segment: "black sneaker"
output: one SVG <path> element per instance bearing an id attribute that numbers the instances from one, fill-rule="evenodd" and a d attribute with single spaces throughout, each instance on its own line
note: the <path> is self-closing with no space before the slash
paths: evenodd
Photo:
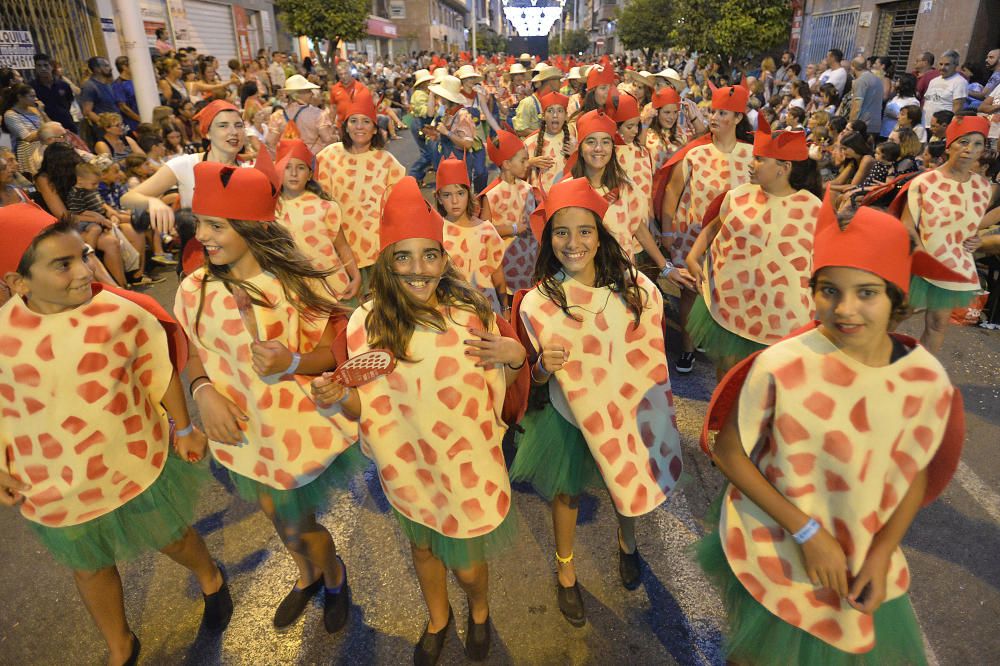
<path id="1" fill-rule="evenodd" d="M 474 622 L 470 611 L 468 619 L 465 649 L 465 653 L 468 659 L 472 661 L 482 661 L 486 659 L 489 653 L 491 641 L 491 623 L 488 615 L 485 623 L 479 624 Z"/>
<path id="2" fill-rule="evenodd" d="M 618 551 L 619 557 L 619 569 L 620 577 L 624 587 L 628 590 L 634 590 L 639 587 L 641 574 L 640 565 L 640 558 L 637 547 L 632 553 L 627 553 L 622 549 L 620 539 Z"/>
<path id="3" fill-rule="evenodd" d="M 139 656 L 141 649 L 141 644 L 137 636 L 133 633 L 131 633 L 133 644 L 131 652 L 128 658 L 124 663 L 123 666 L 137 666 Z"/>
<path id="4" fill-rule="evenodd" d="M 219 590 L 212 594 L 203 595 L 204 603 L 203 624 L 208 631 L 221 632 L 227 628 L 233 613 L 233 604 L 225 572 L 221 565 L 217 564 L 223 581 Z"/>
<path id="5" fill-rule="evenodd" d="M 429 623 L 415 647 L 414 652 L 414 666 L 435 666 L 439 660 L 449 632 L 453 623 L 453 613 L 449 607 L 449 617 L 446 626 L 436 633 L 430 633 L 426 630 L 429 628 Z"/>
<path id="6" fill-rule="evenodd" d="M 343 572 L 343 580 L 339 592 L 331 593 L 328 588 L 324 588 L 324 626 L 328 633 L 335 633 L 345 626 L 349 617 L 350 605 L 350 589 L 348 583 L 346 566 L 338 555 Z"/>
<path id="7" fill-rule="evenodd" d="M 324 581 L 322 574 L 318 579 L 304 589 L 293 588 L 278 606 L 273 619 L 274 626 L 279 629 L 285 628 L 294 623 L 304 610 L 311 598 L 323 587 Z"/>
<path id="8" fill-rule="evenodd" d="M 559 609 L 568 622 L 575 627 L 583 627 L 586 623 L 586 618 L 584 605 L 578 582 L 575 582 L 573 586 L 569 587 L 565 587 L 560 584 L 557 578 L 557 594 Z"/>
<path id="9" fill-rule="evenodd" d="M 678 373 L 685 374 L 692 372 L 695 361 L 695 353 L 693 352 L 682 352 L 675 363 L 675 368 Z"/>

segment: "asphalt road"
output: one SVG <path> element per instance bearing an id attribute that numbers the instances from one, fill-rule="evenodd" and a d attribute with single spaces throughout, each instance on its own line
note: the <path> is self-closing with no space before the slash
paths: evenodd
<path id="1" fill-rule="evenodd" d="M 722 486 L 722 478 L 697 449 L 696 437 L 715 378 L 709 363 L 700 358 L 693 375 L 672 377 L 685 456 L 685 482 L 666 504 L 639 521 L 639 547 L 645 563 L 641 588 L 629 593 L 618 583 L 614 515 L 607 496 L 585 496 L 575 552 L 589 623 L 575 630 L 561 617 L 555 600 L 554 549 L 548 506 L 528 489 L 520 488 L 514 499 L 520 518 L 520 538 L 515 548 L 492 563 L 490 582 L 495 641 L 489 664 L 720 664 L 724 623 L 720 599 L 689 557 L 688 548 L 703 533 L 699 519 Z M 271 625 L 272 613 L 297 576 L 266 518 L 236 497 L 220 482 L 210 485 L 201 499 L 197 528 L 228 570 L 236 608 L 231 624 L 221 639 L 198 634 L 202 603 L 195 582 L 167 558 L 152 553 L 122 567 L 129 619 L 143 643 L 143 664 L 407 664 L 427 618 L 405 544 L 371 467 L 349 490 L 338 495 L 321 521 L 330 528 L 347 565 L 353 593 L 351 623 L 337 636 L 326 635 L 318 603 L 287 631 L 278 634 Z M 1000 653 L 1000 464 L 1000 332 L 954 327 L 949 332 L 942 358 L 953 380 L 964 392 L 969 435 L 960 471 L 942 498 L 921 512 L 903 544 L 913 573 L 912 596 L 933 664 L 988 664 Z M 5 510 L 0 517 L 0 664 L 101 664 L 105 657 L 103 644 L 78 598 L 69 572 L 56 565 L 17 513 Z M 459 631 L 452 631 L 442 664 L 461 664 L 466 610 L 460 589 L 452 582 L 450 592 Z M 416 152 L 408 136 L 391 144 L 391 150 L 407 165 Z M 165 305 L 172 304 L 175 282 L 171 279 L 150 291 Z M 907 333 L 918 330 L 913 320 L 902 327 Z M 677 349 L 677 340 L 668 340 L 668 349 Z"/>

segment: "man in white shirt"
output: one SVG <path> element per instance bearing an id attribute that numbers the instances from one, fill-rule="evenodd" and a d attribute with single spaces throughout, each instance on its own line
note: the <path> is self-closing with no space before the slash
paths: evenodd
<path id="1" fill-rule="evenodd" d="M 273 89 L 277 90 L 284 87 L 286 79 L 286 74 L 283 64 L 286 57 L 284 53 L 277 51 L 273 53 L 271 64 L 267 71 Z"/>
<path id="2" fill-rule="evenodd" d="M 828 69 L 820 75 L 816 91 L 818 94 L 818 88 L 826 83 L 832 84 L 836 89 L 839 96 L 843 95 L 847 80 L 847 71 L 842 65 L 843 54 L 841 50 L 837 49 L 832 49 L 828 52 L 826 61 Z"/>
<path id="3" fill-rule="evenodd" d="M 949 50 L 942 55 L 939 61 L 940 76 L 931 80 L 925 93 L 923 103 L 924 125 L 929 127 L 931 118 L 936 111 L 946 110 L 957 114 L 964 106 L 967 95 L 967 81 L 957 71 L 959 60 L 959 54 L 953 50 Z"/>

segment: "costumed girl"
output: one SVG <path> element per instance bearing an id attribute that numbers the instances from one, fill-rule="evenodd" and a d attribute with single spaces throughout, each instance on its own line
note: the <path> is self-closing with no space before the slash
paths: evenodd
<path id="1" fill-rule="evenodd" d="M 315 179 L 326 194 L 340 205 L 342 228 L 349 244 L 355 255 L 361 278 L 360 297 L 366 296 L 372 266 L 378 254 L 378 226 L 385 192 L 405 175 L 405 169 L 392 154 L 385 150 L 385 139 L 378 130 L 375 108 L 370 94 L 361 89 L 350 102 L 346 102 L 338 111 L 344 118 L 340 131 L 341 141 L 326 147 L 316 155 Z"/>
<path id="2" fill-rule="evenodd" d="M 914 275 L 910 290 L 910 305 L 915 308 L 926 308 L 924 331 L 920 340 L 935 355 L 942 348 L 952 308 L 967 306 L 980 286 L 973 253 L 982 243 L 977 231 L 985 225 L 983 218 L 992 195 L 990 180 L 973 171 L 985 149 L 989 128 L 989 119 L 979 116 L 956 116 L 949 125 L 946 134 L 947 161 L 938 168 L 923 173 L 911 179 L 894 201 L 892 211 L 900 216 L 916 242 L 930 254 L 963 277 L 961 281 L 933 280 Z"/>
<path id="3" fill-rule="evenodd" d="M 502 266 L 505 244 L 493 225 L 473 216 L 474 203 L 466 165 L 462 160 L 449 158 L 441 161 L 437 170 L 435 195 L 438 212 L 444 217 L 444 248 L 452 264 L 467 281 L 482 292 L 490 302 L 495 312 L 502 314 L 507 308 L 507 286 Z"/>
<path id="4" fill-rule="evenodd" d="M 627 93 L 609 96 L 607 113 L 615 120 L 617 127 L 615 157 L 624 172 L 632 182 L 631 194 L 636 206 L 634 214 L 650 232 L 650 237 L 653 238 L 654 229 L 649 229 L 652 218 L 652 189 L 653 171 L 650 153 L 644 146 L 640 139 L 641 129 L 639 105 L 636 99 Z M 653 262 L 643 253 L 643 247 L 637 239 L 633 239 L 631 249 L 636 265 L 643 269 Z"/>
<path id="5" fill-rule="evenodd" d="M 116 563 L 152 550 L 159 550 L 195 574 L 204 597 L 203 627 L 215 632 L 227 628 L 233 605 L 225 579 L 199 535 L 191 527 L 203 474 L 187 464 L 203 457 L 207 438 L 191 424 L 179 376 L 187 355 L 186 341 L 177 323 L 150 297 L 97 284 L 85 262 L 86 246 L 72 225 L 60 223 L 31 203 L 0 208 L 4 241 L 0 246 L 0 274 L 13 295 L 0 309 L 0 448 L 6 453 L 0 465 L 0 505 L 17 506 L 52 557 L 72 571 L 80 596 L 109 649 L 109 664 L 136 664 L 141 644 L 126 620 L 122 582 Z"/>
<path id="6" fill-rule="evenodd" d="M 500 168 L 500 175 L 480 194 L 480 217 L 491 222 L 506 244 L 503 262 L 503 268 L 507 287 L 510 293 L 531 287 L 532 272 L 537 254 L 537 242 L 530 230 L 529 217 L 542 195 L 534 193 L 530 184 L 526 180 L 528 160 L 527 153 L 521 140 L 513 133 L 502 130 L 486 142 L 487 151 L 492 162 Z"/>
<path id="7" fill-rule="evenodd" d="M 331 345 L 344 317 L 326 283 L 330 273 L 314 267 L 285 228 L 274 222 L 274 206 L 281 182 L 266 151 L 260 152 L 255 169 L 239 169 L 216 163 L 202 163 L 195 167 L 196 186 L 192 210 L 198 217 L 196 236 L 207 260 L 201 268 L 186 267 L 187 276 L 178 289 L 175 312 L 197 353 L 189 361 L 190 391 L 197 405 L 214 459 L 226 469 L 239 495 L 258 504 L 272 523 L 299 570 L 297 582 L 275 611 L 273 622 L 277 629 L 294 623 L 314 595 L 323 591 L 325 629 L 332 634 L 346 624 L 350 606 L 346 570 L 328 531 L 314 517 L 333 486 L 342 486 L 366 465 L 354 443 L 358 427 L 337 408 L 317 409 L 308 390 L 309 378 L 335 366 Z M 240 311 L 238 297 L 247 295 L 253 305 Z"/>
<path id="8" fill-rule="evenodd" d="M 652 158 L 654 172 L 660 169 L 672 155 L 689 142 L 692 137 L 691 133 L 682 128 L 678 122 L 681 102 L 681 98 L 673 87 L 666 86 L 654 93 L 651 104 L 655 113 L 645 134 L 645 145 Z"/>
<path id="9" fill-rule="evenodd" d="M 414 178 L 407 177 L 389 192 L 380 227 L 381 252 L 373 270 L 372 298 L 353 313 L 342 341 L 350 358 L 376 348 L 390 350 L 399 361 L 392 373 L 349 391 L 326 375 L 313 383 L 318 402 L 342 401 L 345 409 L 360 416 L 361 447 L 375 460 L 381 485 L 411 546 L 413 562 L 430 618 L 413 654 L 416 665 L 437 663 L 453 620 L 446 587 L 447 568 L 453 570 L 468 600 L 468 628 L 465 652 L 470 659 L 481 660 L 487 656 L 491 639 L 489 616 L 487 559 L 515 537 L 515 526 L 510 514 L 511 490 L 500 444 L 507 428 L 502 417 L 506 393 L 513 387 L 507 410 L 521 411 L 528 382 L 525 353 L 512 328 L 492 311 L 486 298 L 459 275 L 443 250 L 443 220 L 425 201 Z"/>
<path id="10" fill-rule="evenodd" d="M 634 520 L 661 505 L 681 475 L 682 461 L 665 353 L 662 298 L 654 283 L 637 271 L 602 221 L 609 205 L 584 179 L 577 178 L 554 184 L 545 205 L 545 222 L 533 289 L 519 295 L 513 318 L 529 354 L 532 382 L 548 386 L 546 407 L 527 414 L 510 478 L 528 482 L 551 503 L 558 573 L 557 592 L 560 611 L 575 627 L 585 624 L 585 612 L 573 561 L 579 495 L 589 487 L 608 487 L 619 522 L 617 545 L 620 578 L 627 589 L 636 589 L 641 578 Z"/>
<path id="11" fill-rule="evenodd" d="M 574 124 L 585 114 L 591 111 L 605 108 L 611 89 L 615 86 L 616 76 L 613 68 L 608 61 L 606 64 L 600 64 L 589 67 L 586 82 L 586 92 L 583 97 L 580 107 L 571 114 L 569 123 Z"/>
<path id="12" fill-rule="evenodd" d="M 751 129 L 745 116 L 749 94 L 743 86 L 717 88 L 713 93 L 708 134 L 687 144 L 683 149 L 674 154 L 656 174 L 654 180 L 654 211 L 658 211 L 665 244 L 670 245 L 673 261 L 682 265 L 701 230 L 702 220 L 711 202 L 721 194 L 750 180 L 750 167 L 752 160 Z M 681 291 L 682 353 L 675 363 L 678 373 L 689 374 L 694 368 L 694 346 L 687 331 L 688 317 L 695 300 L 696 292 L 693 286 Z"/>
<path id="13" fill-rule="evenodd" d="M 688 331 L 694 344 L 702 348 L 715 365 L 719 380 L 737 361 L 778 341 L 812 320 L 813 300 L 809 285 L 811 275 L 815 222 L 820 206 L 821 182 L 817 164 L 809 158 L 805 132 L 780 131 L 772 135 L 763 117 L 758 118 L 762 128 L 755 133 L 751 183 L 738 186 L 715 200 L 708 210 L 705 224 L 687 257 L 687 268 L 698 282 L 699 293 L 688 317 Z"/>
<path id="14" fill-rule="evenodd" d="M 312 179 L 314 158 L 303 140 L 297 139 L 283 139 L 278 146 L 277 172 L 283 180 L 275 211 L 275 219 L 291 234 L 297 245 L 317 269 L 331 273 L 326 282 L 339 300 L 349 300 L 356 295 L 362 283 L 356 259 L 343 231 L 340 205 L 326 198 L 318 184 Z"/>
<path id="15" fill-rule="evenodd" d="M 543 124 L 541 129 L 525 138 L 524 145 L 529 157 L 529 183 L 545 194 L 564 168 L 568 157 L 575 149 L 575 142 L 567 120 L 566 110 L 568 103 L 568 97 L 552 91 L 539 99 L 543 115 Z"/>
<path id="16" fill-rule="evenodd" d="M 919 509 L 939 496 L 957 466 L 964 435 L 963 401 L 939 362 L 912 338 L 888 332 L 904 311 L 911 273 L 931 277 L 960 277 L 923 252 L 910 255 L 910 240 L 903 224 L 888 214 L 862 206 L 842 229 L 827 194 L 818 218 L 814 247 L 812 286 L 818 320 L 734 367 L 717 388 L 709 408 L 701 444 L 708 451 L 708 429 L 721 429 L 710 452 L 716 465 L 730 481 L 708 517 L 719 524 L 697 546 L 700 564 L 721 589 L 728 616 L 727 659 L 732 663 L 773 664 L 926 664 L 921 634 L 907 592 L 911 576 L 899 545 Z"/>

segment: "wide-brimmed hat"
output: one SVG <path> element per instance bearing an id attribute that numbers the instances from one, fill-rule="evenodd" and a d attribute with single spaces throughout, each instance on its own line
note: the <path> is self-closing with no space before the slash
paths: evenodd
<path id="1" fill-rule="evenodd" d="M 578 66 L 572 66 L 567 76 L 567 80 L 580 80 L 584 78 L 581 72 L 581 68 Z"/>
<path id="2" fill-rule="evenodd" d="M 435 82 L 440 82 L 444 77 L 449 76 L 449 72 L 446 66 L 439 66 L 434 69 L 432 73 L 432 77 Z"/>
<path id="3" fill-rule="evenodd" d="M 511 65 L 508 73 L 512 75 L 517 74 L 524 74 L 528 73 L 528 70 L 518 62 Z"/>
<path id="4" fill-rule="evenodd" d="M 433 75 L 426 69 L 418 69 L 414 74 L 415 80 L 413 84 L 414 87 L 430 81 L 433 81 L 434 79 Z"/>
<path id="5" fill-rule="evenodd" d="M 287 92 L 318 90 L 319 86 L 310 82 L 302 75 L 297 74 L 286 79 L 285 84 L 280 90 Z"/>
<path id="6" fill-rule="evenodd" d="M 461 92 L 461 82 L 456 76 L 449 76 L 442 77 L 440 82 L 429 87 L 429 91 L 436 96 L 458 104 L 466 104 L 466 99 Z"/>
<path id="7" fill-rule="evenodd" d="M 455 72 L 454 76 L 461 80 L 468 78 L 483 78 L 483 75 L 477 71 L 473 65 L 469 64 L 464 64 Z"/>
<path id="8" fill-rule="evenodd" d="M 652 77 L 666 79 L 673 87 L 679 87 L 683 85 L 683 82 L 680 75 L 672 68 L 667 67 L 667 68 L 653 74 Z"/>
<path id="9" fill-rule="evenodd" d="M 625 70 L 625 77 L 626 81 L 631 81 L 640 83 L 650 88 L 655 88 L 655 83 L 653 79 L 653 74 L 645 70 L 640 71 L 630 70 Z"/>
<path id="10" fill-rule="evenodd" d="M 530 61 L 532 57 L 529 53 L 524 52 L 522 53 L 521 53 L 519 57 L 519 61 L 523 61 L 527 60 Z"/>
<path id="11" fill-rule="evenodd" d="M 562 79 L 562 72 L 559 68 L 554 66 L 545 65 L 541 68 L 536 68 L 536 73 L 531 80 L 534 83 L 541 82 L 553 79 Z"/>

